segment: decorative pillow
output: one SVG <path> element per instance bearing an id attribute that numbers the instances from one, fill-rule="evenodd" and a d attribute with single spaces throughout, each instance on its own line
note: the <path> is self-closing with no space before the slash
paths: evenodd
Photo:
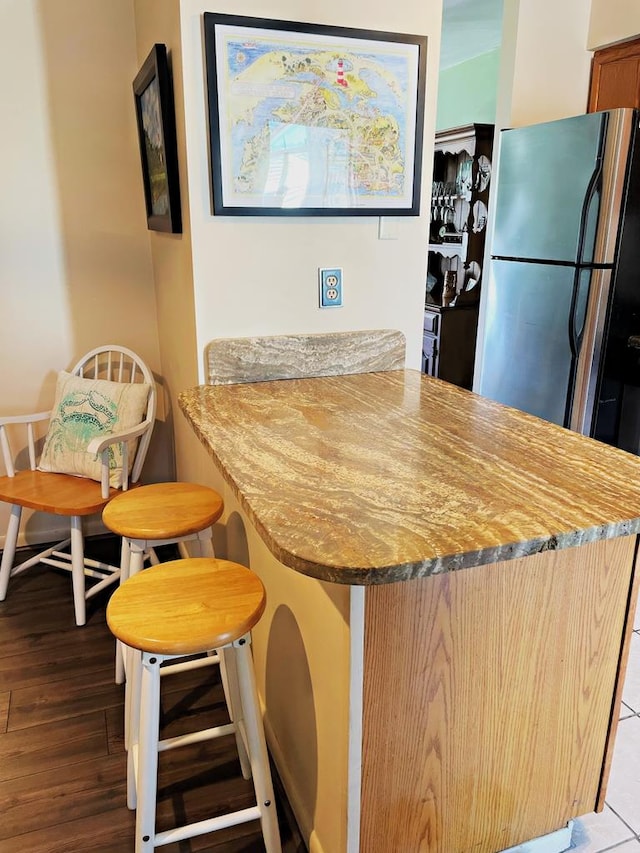
<path id="1" fill-rule="evenodd" d="M 46 439 L 38 468 L 42 471 L 70 474 L 101 481 L 101 457 L 87 452 L 88 443 L 95 437 L 103 437 L 135 426 L 141 422 L 145 413 L 150 386 L 145 383 L 122 383 L 106 380 L 82 378 L 62 370 L 58 375 L 55 399 Z M 122 484 L 122 454 L 120 444 L 114 444 L 109 450 L 110 485 L 118 489 Z M 133 458 L 137 442 L 134 438 L 129 444 L 129 460 Z"/>

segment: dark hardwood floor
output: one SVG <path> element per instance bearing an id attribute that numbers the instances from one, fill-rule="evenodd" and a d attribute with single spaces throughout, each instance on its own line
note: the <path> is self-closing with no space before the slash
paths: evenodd
<path id="1" fill-rule="evenodd" d="M 0 604 L 0 853 L 120 853 L 134 850 L 134 814 L 126 807 L 126 762 L 123 744 L 123 687 L 114 684 L 114 642 L 105 622 L 106 591 L 90 602 L 86 627 L 74 626 L 70 576 L 40 565 L 11 581 L 6 601 Z M 242 777 L 233 736 L 160 754 L 157 830 L 254 804 L 252 783 Z M 167 736 L 222 723 L 228 719 L 216 667 L 167 677 L 163 682 L 161 727 Z M 257 821 L 160 848 L 168 853 L 258 853 L 265 850 Z M 284 853 L 304 853 L 305 849 L 278 780 L 274 778 Z M 117 560 L 118 543 L 108 536 L 91 541 L 90 548 Z M 173 558 L 175 554 L 165 551 L 164 558 Z"/>

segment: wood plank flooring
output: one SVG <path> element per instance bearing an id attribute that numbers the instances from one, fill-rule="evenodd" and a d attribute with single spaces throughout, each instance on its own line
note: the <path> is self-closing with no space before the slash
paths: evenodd
<path id="1" fill-rule="evenodd" d="M 39 565 L 11 581 L 6 601 L 0 604 L 0 853 L 125 853 L 134 849 L 134 814 L 126 807 L 126 762 L 123 744 L 123 687 L 114 684 L 114 642 L 105 622 L 106 591 L 89 604 L 87 625 L 79 629 L 74 626 L 70 576 Z M 233 736 L 160 754 L 157 830 L 254 804 L 252 783 L 242 777 Z M 163 678 L 161 727 L 163 735 L 170 736 L 229 720 L 216 667 Z M 265 850 L 257 821 L 160 848 L 168 853 L 258 853 Z M 305 853 L 305 848 L 280 785 L 274 777 L 284 853 Z M 96 555 L 117 561 L 118 542 L 110 537 L 100 537 L 89 544 Z M 174 558 L 175 553 L 165 552 L 165 558 Z"/>

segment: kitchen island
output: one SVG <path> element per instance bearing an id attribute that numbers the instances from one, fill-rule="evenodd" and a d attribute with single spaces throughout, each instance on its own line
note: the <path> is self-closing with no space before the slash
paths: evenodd
<path id="1" fill-rule="evenodd" d="M 180 406 L 226 482 L 230 529 L 241 519 L 247 531 L 249 562 L 265 581 L 271 608 L 255 636 L 254 649 L 271 749 L 311 850 L 338 853 L 499 851 L 562 828 L 572 818 L 603 807 L 637 591 L 635 566 L 640 517 L 640 459 L 409 369 L 392 371 L 196 388 L 180 394 Z"/>

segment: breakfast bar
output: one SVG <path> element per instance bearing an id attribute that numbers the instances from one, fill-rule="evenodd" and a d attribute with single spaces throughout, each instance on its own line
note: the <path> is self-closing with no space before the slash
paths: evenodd
<path id="1" fill-rule="evenodd" d="M 224 480 L 228 530 L 244 529 L 250 566 L 264 579 L 270 608 L 254 638 L 254 654 L 270 749 L 312 853 L 418 853 L 494 853 L 565 828 L 572 818 L 603 808 L 637 592 L 637 536 L 640 531 L 640 459 L 410 369 L 383 369 L 372 372 L 199 386 L 180 394 L 180 407 Z"/>

